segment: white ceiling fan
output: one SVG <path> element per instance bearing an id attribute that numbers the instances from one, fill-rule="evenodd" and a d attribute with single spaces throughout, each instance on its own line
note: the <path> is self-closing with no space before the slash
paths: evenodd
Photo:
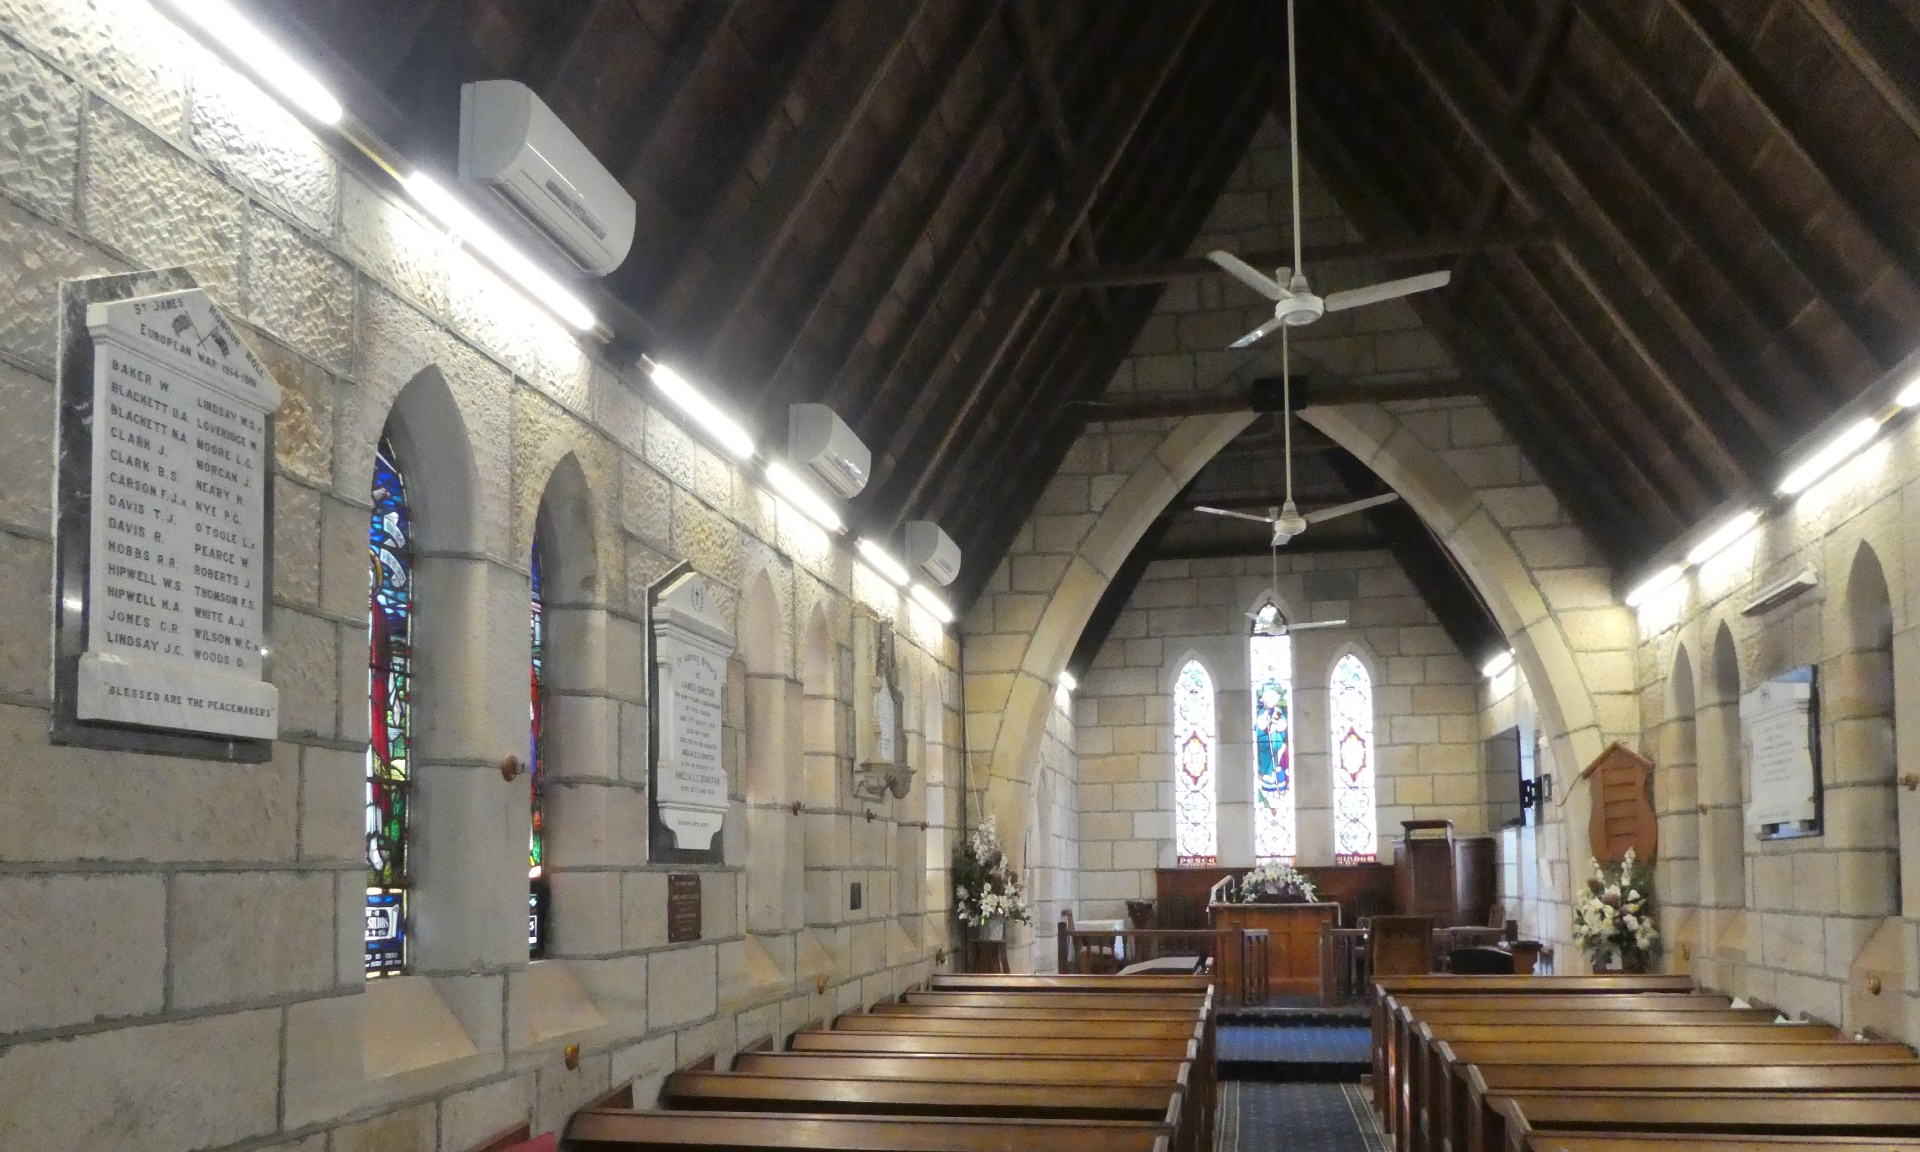
<path id="1" fill-rule="evenodd" d="M 1207 258 L 1240 281 L 1275 302 L 1274 317 L 1228 346 L 1235 349 L 1249 346 L 1281 328 L 1307 325 L 1319 319 L 1322 315 L 1401 297 L 1448 285 L 1451 272 L 1443 270 L 1339 292 L 1323 298 L 1313 293 L 1303 267 L 1297 101 L 1297 79 L 1293 0 L 1288 0 L 1288 54 L 1293 260 L 1292 268 L 1283 267 L 1271 278 L 1225 250 L 1212 250 Z"/>
<path id="2" fill-rule="evenodd" d="M 1397 493 L 1390 492 L 1302 514 L 1293 508 L 1291 500 L 1284 507 L 1269 507 L 1266 516 L 1203 505 L 1193 509 L 1198 512 L 1271 524 L 1273 528 L 1272 546 L 1280 547 L 1311 525 L 1395 501 L 1400 498 Z"/>
<path id="3" fill-rule="evenodd" d="M 1253 623 L 1253 634 L 1264 636 L 1287 636 L 1293 632 L 1342 627 L 1349 622 L 1345 619 L 1292 623 L 1279 608 L 1277 596 L 1277 569 L 1275 575 L 1276 586 L 1275 598 L 1258 611 L 1244 613 Z"/>

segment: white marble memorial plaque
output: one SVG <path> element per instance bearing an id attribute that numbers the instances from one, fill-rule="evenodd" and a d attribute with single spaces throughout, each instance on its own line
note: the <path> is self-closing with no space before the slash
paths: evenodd
<path id="1" fill-rule="evenodd" d="M 711 610 L 705 580 L 691 572 L 670 584 L 656 600 L 653 622 L 653 640 L 658 681 L 654 707 L 658 746 L 655 789 L 660 821 L 673 831 L 679 849 L 706 850 L 722 826 L 729 802 L 728 783 L 721 750 L 727 661 L 734 639 L 722 620 Z"/>
<path id="2" fill-rule="evenodd" d="M 1810 667 L 1763 683 L 1743 696 L 1738 707 L 1749 750 L 1752 787 L 1746 822 L 1752 828 L 1813 822 L 1817 814 L 1816 779 L 1812 740 L 1811 710 L 1813 705 L 1812 673 Z"/>
<path id="3" fill-rule="evenodd" d="M 76 717 L 243 738 L 277 738 L 277 688 L 263 680 L 265 494 L 271 480 L 266 451 L 269 416 L 280 406 L 279 387 L 199 289 L 88 306 L 86 317 L 94 348 L 90 542 L 86 650 L 80 659 Z"/>

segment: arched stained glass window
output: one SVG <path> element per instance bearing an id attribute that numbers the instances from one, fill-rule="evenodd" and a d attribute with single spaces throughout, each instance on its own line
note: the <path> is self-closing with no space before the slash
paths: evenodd
<path id="1" fill-rule="evenodd" d="M 1213 681 L 1202 665 L 1190 660 L 1181 670 L 1175 682 L 1173 708 L 1175 751 L 1175 836 L 1177 863 L 1182 866 L 1212 866 L 1217 860 L 1217 836 L 1215 768 L 1217 748 Z"/>
<path id="2" fill-rule="evenodd" d="M 408 908 L 406 893 L 408 878 L 407 842 L 410 817 L 410 733 L 412 577 L 412 524 L 402 474 L 390 443 L 383 437 L 377 448 L 372 493 L 370 536 L 369 698 L 371 731 L 367 768 L 366 844 L 368 871 L 365 974 L 374 977 L 403 972 L 407 960 Z"/>
<path id="3" fill-rule="evenodd" d="M 1370 675 L 1358 657 L 1349 652 L 1335 665 L 1329 685 L 1330 745 L 1333 768 L 1333 811 L 1336 864 L 1370 863 L 1376 859 L 1377 843 L 1374 790 L 1372 685 Z"/>
<path id="4" fill-rule="evenodd" d="M 1256 860 L 1292 859 L 1296 856 L 1295 795 L 1293 773 L 1291 650 L 1291 636 L 1270 634 L 1278 620 L 1278 609 L 1270 603 L 1258 612 L 1249 645 L 1255 773 L 1254 846 Z"/>
<path id="5" fill-rule="evenodd" d="M 531 553 L 530 753 L 528 758 L 531 817 L 530 821 L 528 939 L 531 959 L 544 958 L 549 931 L 550 892 L 545 872 L 545 824 L 542 800 L 544 773 L 543 739 L 544 721 L 543 680 L 546 634 L 539 544 L 535 542 Z"/>

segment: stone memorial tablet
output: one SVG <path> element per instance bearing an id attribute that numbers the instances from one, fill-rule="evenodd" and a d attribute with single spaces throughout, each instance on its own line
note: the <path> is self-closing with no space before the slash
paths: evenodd
<path id="1" fill-rule="evenodd" d="M 733 636 L 711 606 L 705 579 L 689 572 L 663 588 L 655 602 L 652 626 L 657 685 L 652 701 L 653 720 L 658 737 L 654 795 L 660 821 L 673 832 L 678 849 L 706 850 L 721 827 L 729 804 L 728 783 L 721 751 L 727 659 L 733 648 Z"/>
<path id="2" fill-rule="evenodd" d="M 1746 740 L 1751 776 L 1751 799 L 1747 807 L 1747 825 L 1758 830 L 1764 840 L 1817 834 L 1819 828 L 1818 725 L 1815 673 L 1812 666 L 1804 666 L 1759 684 L 1740 699 L 1739 713 Z"/>
<path id="3" fill-rule="evenodd" d="M 93 345 L 92 494 L 85 650 L 80 659 L 75 714 L 80 719 L 243 738 L 272 739 L 278 735 L 277 689 L 263 679 L 266 511 L 268 421 L 281 402 L 278 386 L 201 290 L 193 289 L 87 306 L 86 323 Z"/>

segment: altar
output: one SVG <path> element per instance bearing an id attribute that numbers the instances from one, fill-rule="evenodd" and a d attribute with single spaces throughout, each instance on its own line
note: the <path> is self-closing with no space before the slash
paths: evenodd
<path id="1" fill-rule="evenodd" d="M 1321 928 L 1338 928 L 1341 921 L 1339 903 L 1327 902 L 1280 904 L 1210 903 L 1208 911 L 1209 926 L 1215 929 L 1264 929 L 1268 934 L 1268 986 L 1270 995 L 1313 997 L 1321 996 Z M 1232 949 L 1224 949 L 1217 959 L 1223 988 L 1240 988 L 1239 957 Z"/>

